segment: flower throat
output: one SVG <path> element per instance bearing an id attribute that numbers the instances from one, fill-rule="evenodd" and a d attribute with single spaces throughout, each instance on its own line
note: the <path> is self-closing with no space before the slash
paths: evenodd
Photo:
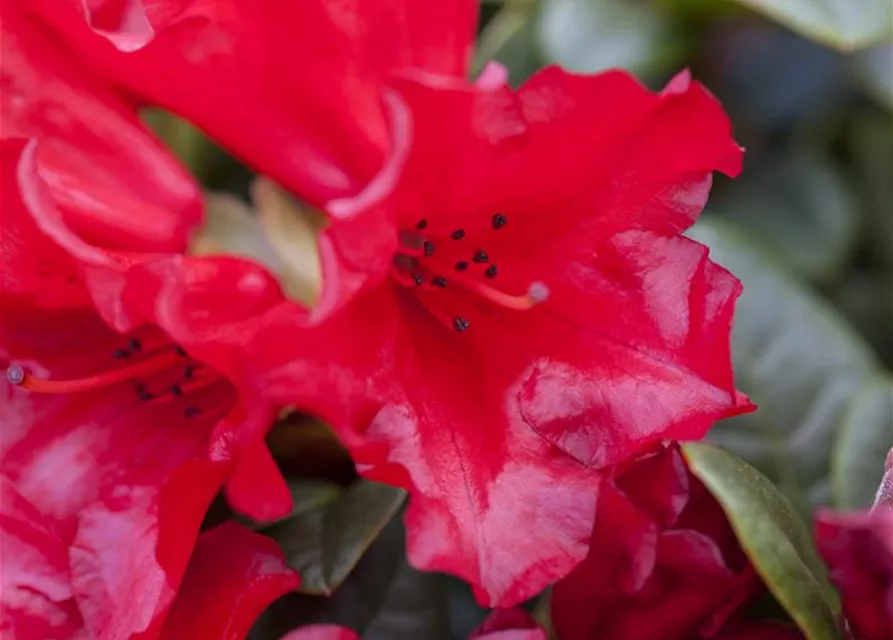
<path id="1" fill-rule="evenodd" d="M 443 236 L 436 236 L 426 232 L 428 225 L 427 219 L 420 219 L 413 229 L 402 230 L 399 235 L 399 244 L 390 272 L 395 281 L 404 287 L 432 291 L 455 287 L 505 309 L 520 311 L 528 310 L 548 299 L 550 290 L 544 283 L 536 281 L 531 283 L 524 294 L 514 296 L 485 281 L 495 281 L 499 275 L 499 269 L 485 249 L 471 245 L 465 229 L 458 228 Z M 445 314 L 427 305 L 430 312 L 442 323 L 458 332 L 463 332 L 470 328 L 470 322 L 464 314 Z M 498 213 L 492 216 L 490 226 L 495 233 L 501 230 L 508 222 L 506 214 Z"/>

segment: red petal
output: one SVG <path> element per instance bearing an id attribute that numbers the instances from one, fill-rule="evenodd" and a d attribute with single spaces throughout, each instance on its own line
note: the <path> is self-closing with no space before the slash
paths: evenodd
<path id="1" fill-rule="evenodd" d="M 856 636 L 862 640 L 893 640 L 893 508 L 881 507 L 871 512 L 851 513 L 836 513 L 829 510 L 821 510 L 816 518 L 816 538 L 819 551 L 829 568 L 829 578 L 840 592 L 845 615 Z"/>
<path id="2" fill-rule="evenodd" d="M 547 636 L 544 630 L 538 626 L 532 616 L 522 609 L 516 608 L 512 609 L 500 609 L 492 611 L 483 622 L 469 635 L 469 640 L 477 638 L 496 640 L 546 640 Z"/>
<path id="3" fill-rule="evenodd" d="M 710 637 L 758 594 L 760 583 L 750 565 L 738 565 L 736 555 L 724 552 L 735 536 L 723 513 L 712 498 L 709 503 L 701 499 L 701 485 L 687 471 L 685 505 L 676 522 L 669 522 L 660 508 L 653 517 L 649 512 L 655 504 L 668 503 L 677 499 L 680 490 L 673 483 L 662 485 L 669 495 L 663 500 L 656 500 L 660 485 L 642 495 L 639 484 L 663 464 L 672 466 L 680 456 L 674 447 L 630 465 L 617 479 L 616 484 L 632 488 L 645 499 L 641 505 L 611 484 L 603 487 L 599 502 L 597 518 L 588 556 L 573 572 L 554 586 L 552 596 L 552 619 L 557 635 L 564 640 L 593 640 L 622 638 L 630 640 L 692 640 L 697 637 Z"/>
<path id="4" fill-rule="evenodd" d="M 67 546 L 52 520 L 43 516 L 37 509 L 16 491 L 5 477 L 0 476 L 0 546 L 3 552 L 3 569 L 0 573 L 0 589 L 3 595 L 0 630 L 11 631 L 14 638 L 75 638 L 86 637 L 83 622 L 72 594 L 68 570 Z"/>
<path id="5" fill-rule="evenodd" d="M 280 640 L 360 640 L 358 635 L 354 631 L 338 625 L 321 624 L 302 627 L 291 631 L 282 637 Z"/>
<path id="6" fill-rule="evenodd" d="M 476 3 L 419 3 L 408 0 L 368 3 L 285 2 L 259 3 L 244 0 L 152 2 L 166 8 L 165 16 L 176 15 L 177 28 L 158 31 L 150 45 L 124 56 L 95 38 L 72 11 L 64 11 L 53 1 L 32 3 L 92 63 L 147 100 L 186 116 L 256 168 L 315 204 L 359 190 L 378 170 L 389 145 L 387 128 L 379 101 L 380 86 L 387 75 L 399 69 L 417 67 L 429 72 L 465 76 L 468 67 L 477 17 Z M 156 24 L 150 11 L 141 21 Z M 220 108 L 238 103 L 239 109 Z"/>
<path id="7" fill-rule="evenodd" d="M 179 251 L 185 249 L 188 230 L 200 221 L 199 191 L 193 181 L 137 119 L 136 111 L 80 66 L 49 37 L 44 29 L 11 5 L 4 10 L 2 49 L 2 133 L 4 138 L 38 139 L 33 172 L 20 173 L 19 181 L 44 181 L 50 198 L 59 211 L 59 220 L 40 223 L 64 226 L 88 244 L 112 250 Z"/>
<path id="8" fill-rule="evenodd" d="M 184 419 L 182 405 L 175 402 L 143 403 L 127 383 L 97 391 L 66 395 L 30 393 L 3 383 L 2 393 L 9 399 L 3 404 L 4 446 L 2 469 L 19 493 L 66 535 L 72 592 L 84 617 L 84 625 L 92 634 L 122 637 L 151 628 L 162 620 L 177 588 L 204 513 L 226 477 L 230 464 L 224 451 L 218 452 L 216 462 L 208 457 L 211 430 L 236 399 L 232 388 L 220 383 L 188 398 L 206 409 L 193 419 Z M 56 313 L 40 315 L 4 315 L 1 345 L 16 352 L 1 354 L 60 378 L 82 375 L 106 363 L 101 354 L 109 354 L 123 341 L 88 313 Z"/>
<path id="9" fill-rule="evenodd" d="M 203 533 L 198 540 L 175 603 L 162 630 L 162 638 L 200 640 L 240 640 L 245 637 L 258 616 L 271 602 L 300 585 L 298 575 L 287 567 L 281 550 L 273 540 L 249 530 L 234 522 L 227 522 Z"/>
<path id="10" fill-rule="evenodd" d="M 774 621 L 765 621 L 749 620 L 713 636 L 713 640 L 805 640 L 803 634 L 794 626 Z"/>

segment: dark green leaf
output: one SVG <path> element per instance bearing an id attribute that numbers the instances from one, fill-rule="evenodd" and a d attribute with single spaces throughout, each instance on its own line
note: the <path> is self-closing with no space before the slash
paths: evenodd
<path id="1" fill-rule="evenodd" d="M 744 226 L 770 248 L 806 276 L 815 279 L 827 279 L 839 270 L 850 253 L 857 238 L 858 220 L 858 204 L 853 190 L 836 165 L 819 152 L 807 149 L 796 149 L 771 159 L 738 179 L 711 205 L 711 210 Z"/>
<path id="2" fill-rule="evenodd" d="M 893 268 L 893 198 L 893 181 L 889 180 L 893 172 L 893 122 L 887 114 L 867 113 L 858 115 L 848 138 L 862 189 L 863 203 L 867 222 L 865 226 L 867 244 L 872 251 L 876 260 L 889 268 Z M 888 294 L 893 299 L 893 290 Z"/>
<path id="3" fill-rule="evenodd" d="M 508 70 L 510 83 L 515 86 L 519 85 L 541 67 L 542 63 L 538 56 L 533 42 L 534 30 L 534 3 L 524 0 L 520 1 L 514 0 L 505 4 L 486 26 L 480 36 L 476 53 L 476 70 L 480 70 L 487 61 L 494 60 L 504 65 Z"/>
<path id="4" fill-rule="evenodd" d="M 766 15 L 805 36 L 844 51 L 851 51 L 875 44 L 893 35 L 893 3 L 887 0 L 774 0 L 735 0 L 740 3 Z"/>
<path id="5" fill-rule="evenodd" d="M 711 432 L 709 438 L 727 447 L 763 471 L 794 504 L 800 513 L 808 516 L 812 506 L 830 502 L 829 470 L 832 447 L 840 425 L 855 393 L 875 375 L 879 368 L 872 353 L 838 314 L 756 245 L 730 225 L 714 220 L 703 220 L 690 235 L 711 247 L 711 257 L 737 275 L 744 284 L 744 292 L 738 305 L 733 333 L 733 355 L 738 386 L 760 406 L 757 412 L 720 423 Z"/>
<path id="6" fill-rule="evenodd" d="M 883 475 L 885 457 L 893 442 L 893 378 L 879 377 L 861 391 L 846 414 L 837 441 L 832 462 L 832 475 L 835 505 L 841 509 L 854 509 L 870 507 Z"/>
<path id="7" fill-rule="evenodd" d="M 771 592 L 804 633 L 808 640 L 835 640 L 841 638 L 836 622 L 836 604 L 821 561 L 813 545 L 809 530 L 786 499 L 767 478 L 753 467 L 725 450 L 705 443 L 685 443 L 683 451 L 693 474 L 701 480 L 723 508 L 745 552 Z"/>
<path id="8" fill-rule="evenodd" d="M 289 565 L 300 572 L 302 581 L 299 591 L 310 594 L 329 595 L 342 583 L 383 528 L 393 517 L 405 500 L 405 491 L 388 486 L 360 480 L 334 502 L 323 508 L 304 513 L 269 527 L 263 532 L 275 539 L 282 547 Z"/>
<path id="9" fill-rule="evenodd" d="M 893 110 L 893 44 L 887 43 L 859 53 L 853 60 L 854 70 L 857 78 L 868 92 L 872 95 L 883 105 L 889 109 Z"/>
<path id="10" fill-rule="evenodd" d="M 344 582 L 328 598 L 295 593 L 289 594 L 276 602 L 262 615 L 250 636 L 251 640 L 263 640 L 280 637 L 290 629 L 311 624 L 338 624 L 355 630 L 366 640 L 414 640 L 418 638 L 446 640 L 448 627 L 445 598 L 442 589 L 442 577 L 435 574 L 425 574 L 408 567 L 405 556 L 405 532 L 400 518 L 392 518 Z"/>

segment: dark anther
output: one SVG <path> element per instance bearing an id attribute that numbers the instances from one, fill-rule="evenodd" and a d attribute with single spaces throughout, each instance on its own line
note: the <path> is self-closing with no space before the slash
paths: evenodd
<path id="1" fill-rule="evenodd" d="M 149 401 L 154 399 L 156 397 L 151 393 L 145 390 L 138 393 L 138 395 L 139 399 L 143 401 Z"/>
<path id="2" fill-rule="evenodd" d="M 441 288 L 446 287 L 447 283 L 446 279 L 441 276 L 437 276 L 432 279 L 432 284 L 436 286 Z"/>
<path id="3" fill-rule="evenodd" d="M 129 342 L 129 346 L 132 351 L 137 352 L 141 351 L 142 347 L 141 343 L 138 339 L 134 338 L 130 338 Z"/>
<path id="4" fill-rule="evenodd" d="M 113 358 L 118 359 L 123 359 L 127 358 L 131 355 L 129 351 L 125 349 L 116 349 L 113 353 Z"/>
<path id="5" fill-rule="evenodd" d="M 184 358 L 188 356 L 187 352 L 181 346 L 177 345 L 176 347 L 175 345 L 175 351 L 179 356 L 184 357 Z"/>
<path id="6" fill-rule="evenodd" d="M 429 256 L 433 255 L 435 248 L 433 242 L 429 241 L 425 241 L 423 246 L 424 254 L 425 256 Z"/>
<path id="7" fill-rule="evenodd" d="M 191 418 L 196 416 L 200 414 L 202 410 L 192 405 L 186 407 L 183 414 L 185 418 Z"/>
<path id="8" fill-rule="evenodd" d="M 195 367 L 193 366 L 187 366 L 184 370 L 184 377 L 188 380 L 192 379 L 194 376 L 195 371 Z"/>
<path id="9" fill-rule="evenodd" d="M 136 393 L 139 394 L 146 392 L 147 388 L 146 384 L 142 382 L 138 382 L 135 386 L 134 388 Z"/>
<path id="10" fill-rule="evenodd" d="M 450 237 L 454 240 L 459 240 L 463 238 L 466 232 L 462 229 L 455 229 L 450 235 Z"/>
<path id="11" fill-rule="evenodd" d="M 494 230 L 498 230 L 506 225 L 507 221 L 507 217 L 501 213 L 496 213 L 492 218 L 492 227 Z"/>
<path id="12" fill-rule="evenodd" d="M 459 271 L 464 271 L 468 268 L 469 264 L 467 261 L 460 261 L 455 264 L 455 269 Z"/>
<path id="13" fill-rule="evenodd" d="M 170 389 L 173 395 L 180 397 L 181 397 L 185 394 L 184 393 L 181 387 L 177 384 L 172 384 L 174 385 L 171 385 Z"/>
<path id="14" fill-rule="evenodd" d="M 416 285 L 420 285 L 424 283 L 424 280 L 422 276 L 418 274 L 413 274 L 412 278 L 414 282 Z"/>
<path id="15" fill-rule="evenodd" d="M 482 250 L 477 250 L 473 256 L 472 261 L 479 264 L 488 262 L 489 258 L 486 252 Z"/>
<path id="16" fill-rule="evenodd" d="M 422 230 L 426 228 L 427 226 L 427 221 L 426 219 L 422 219 L 417 222 L 416 227 L 417 230 Z"/>
<path id="17" fill-rule="evenodd" d="M 485 270 L 484 274 L 486 277 L 492 279 L 496 277 L 498 273 L 497 265 L 491 265 Z"/>
<path id="18" fill-rule="evenodd" d="M 453 328 L 458 332 L 462 332 L 468 329 L 470 323 L 466 319 L 457 316 L 453 320 Z"/>

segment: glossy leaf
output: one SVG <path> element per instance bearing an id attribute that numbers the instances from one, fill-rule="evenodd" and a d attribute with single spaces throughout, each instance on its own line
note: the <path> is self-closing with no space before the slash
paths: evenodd
<path id="1" fill-rule="evenodd" d="M 725 450 L 705 443 L 685 443 L 682 448 L 691 472 L 701 480 L 723 508 L 744 550 L 771 592 L 804 633 L 808 640 L 836 640 L 841 638 L 835 618 L 837 608 L 820 559 L 813 545 L 809 530 L 788 501 L 763 474 L 747 463 Z"/>
<path id="2" fill-rule="evenodd" d="M 843 510 L 866 508 L 871 505 L 883 475 L 885 458 L 888 450 L 893 444 L 893 378 L 879 377 L 864 388 L 854 401 L 843 422 L 837 441 L 832 462 L 832 475 L 835 506 Z"/>
<path id="3" fill-rule="evenodd" d="M 767 475 L 792 502 L 801 514 L 808 517 L 812 506 L 828 503 L 830 496 L 829 466 L 834 440 L 855 393 L 874 376 L 879 367 L 872 353 L 836 312 L 742 232 L 725 223 L 713 219 L 699 224 L 689 235 L 711 247 L 711 257 L 739 276 L 745 288 L 738 305 L 733 333 L 733 352 L 738 386 L 760 407 L 755 413 L 722 422 L 711 431 L 708 438 L 734 451 Z"/>
<path id="4" fill-rule="evenodd" d="M 852 251 L 857 237 L 858 217 L 855 193 L 839 168 L 822 153 L 809 149 L 797 149 L 771 159 L 754 170 L 746 173 L 712 203 L 711 210 L 734 219 L 736 223 L 743 224 L 771 249 L 807 277 L 826 280 L 837 271 Z"/>
<path id="5" fill-rule="evenodd" d="M 405 556 L 405 531 L 400 518 L 392 518 L 344 582 L 327 598 L 297 593 L 289 594 L 275 603 L 264 613 L 250 636 L 250 640 L 266 640 L 280 637 L 289 630 L 307 625 L 322 624 L 336 624 L 354 630 L 366 640 L 413 640 L 420 638 L 435 640 L 445 639 L 448 627 L 443 576 L 416 571 L 407 564 Z"/>
<path id="6" fill-rule="evenodd" d="M 856 3 L 849 0 L 736 0 L 741 4 L 761 13 L 807 37 L 844 51 L 851 51 L 869 46 L 893 35 L 893 5 L 887 0 L 860 0 Z"/>
<path id="7" fill-rule="evenodd" d="M 289 566 L 299 571 L 302 578 L 300 592 L 318 595 L 329 595 L 342 583 L 383 528 L 393 517 L 404 502 L 406 492 L 381 484 L 361 480 L 355 484 L 336 501 L 323 508 L 304 513 L 270 527 L 264 531 L 282 545 Z"/>

